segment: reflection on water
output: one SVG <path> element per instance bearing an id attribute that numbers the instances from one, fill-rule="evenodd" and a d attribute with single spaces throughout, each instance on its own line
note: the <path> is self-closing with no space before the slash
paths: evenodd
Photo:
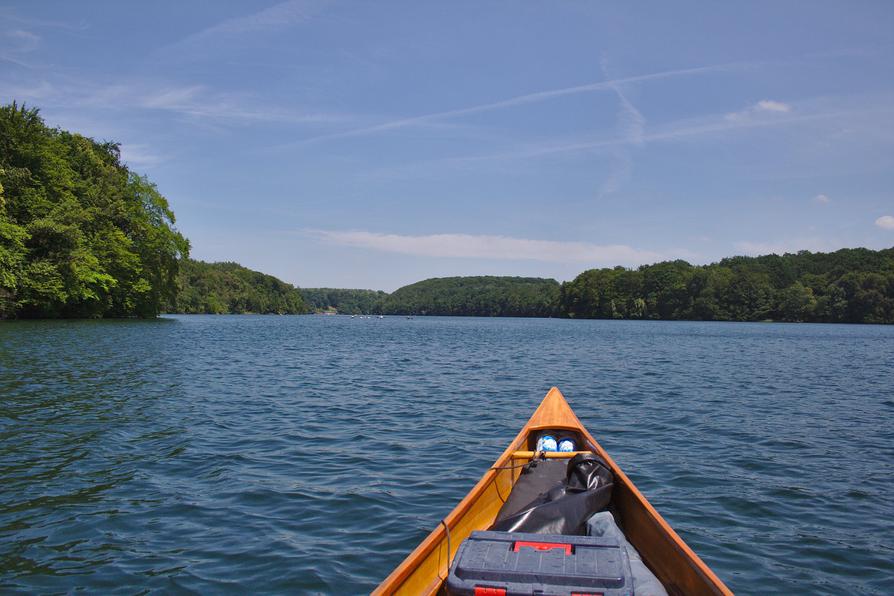
<path id="1" fill-rule="evenodd" d="M 153 321 L 5 322 L 0 329 L 0 589 L 36 591 L 219 591 L 367 592 L 405 556 L 476 481 L 526 419 L 551 384 L 561 387 L 579 416 L 689 544 L 739 593 L 806 592 L 891 593 L 894 589 L 891 478 L 894 471 L 894 327 L 440 318 L 244 317 L 179 317 Z"/>

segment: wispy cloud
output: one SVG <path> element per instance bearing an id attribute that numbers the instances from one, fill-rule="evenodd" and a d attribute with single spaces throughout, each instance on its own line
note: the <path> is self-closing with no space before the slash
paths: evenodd
<path id="1" fill-rule="evenodd" d="M 60 31 L 68 33 L 82 31 L 87 28 L 87 24 L 83 21 L 75 23 L 22 17 L 11 7 L 0 6 L 0 61 L 15 65 L 28 70 L 35 69 L 39 66 L 26 59 L 26 56 L 34 53 L 41 48 L 44 36 L 34 31 L 42 32 L 46 29 L 56 30 L 53 34 L 58 36 Z"/>
<path id="2" fill-rule="evenodd" d="M 0 7 L 0 18 L 9 23 L 16 23 L 20 26 L 29 28 L 44 29 L 52 29 L 68 31 L 82 31 L 88 29 L 88 25 L 86 21 L 82 20 L 75 22 L 68 20 L 63 21 L 59 20 L 42 19 L 31 17 L 24 17 L 17 14 L 11 9 Z"/>
<path id="3" fill-rule="evenodd" d="M 33 32 L 22 29 L 9 29 L 5 30 L 0 30 L 0 60 L 28 69 L 32 68 L 32 65 L 26 61 L 23 57 L 30 53 L 35 51 L 41 44 L 41 37 Z"/>
<path id="4" fill-rule="evenodd" d="M 890 230 L 894 230 L 894 216 L 889 215 L 885 215 L 880 217 L 875 220 L 875 225 L 883 229 Z"/>
<path id="5" fill-rule="evenodd" d="M 143 144 L 122 144 L 120 147 L 121 159 L 130 166 L 139 168 L 157 165 L 167 160 L 167 158 L 156 153 L 147 145 Z"/>
<path id="6" fill-rule="evenodd" d="M 343 115 L 307 110 L 286 109 L 262 105 L 243 95 L 214 92 L 202 86 L 181 86 L 146 92 L 136 98 L 136 105 L 145 109 L 169 111 L 193 117 L 234 122 L 273 122 L 299 124 L 337 122 L 343 121 L 348 118 Z"/>
<path id="7" fill-rule="evenodd" d="M 733 112 L 726 114 L 725 118 L 732 121 L 747 119 L 754 116 L 764 114 L 784 114 L 792 111 L 792 105 L 783 102 L 772 100 L 762 100 L 745 109 L 737 112 Z"/>
<path id="8" fill-rule="evenodd" d="M 791 105 L 782 102 L 770 100 L 762 100 L 756 103 L 755 109 L 756 111 L 777 112 L 782 112 L 786 113 L 791 111 Z"/>
<path id="9" fill-rule="evenodd" d="M 823 194 L 817 194 L 813 199 L 814 202 L 821 205 L 826 205 L 830 203 L 831 199 L 827 195 Z"/>
<path id="10" fill-rule="evenodd" d="M 772 254 L 781 255 L 787 253 L 794 253 L 801 250 L 820 251 L 828 251 L 838 249 L 843 245 L 836 241 L 824 238 L 807 237 L 809 238 L 793 238 L 780 241 L 740 241 L 733 244 L 736 251 L 749 256 L 756 256 Z"/>
<path id="11" fill-rule="evenodd" d="M 39 46 L 41 39 L 40 35 L 21 29 L 5 31 L 2 34 L 5 41 L 11 45 L 13 50 L 22 53 L 33 51 Z"/>
<path id="12" fill-rule="evenodd" d="M 46 81 L 28 85 L 4 84 L 0 84 L 0 97 L 5 101 L 17 100 L 20 101 L 30 101 L 35 102 L 44 100 L 55 95 L 57 91 L 55 87 Z"/>
<path id="13" fill-rule="evenodd" d="M 3 85 L 0 80 L 0 97 L 25 101 L 39 102 L 44 106 L 58 105 L 67 108 L 114 110 L 140 110 L 166 112 L 198 120 L 205 120 L 223 124 L 243 124 L 274 123 L 300 125 L 312 125 L 349 122 L 354 120 L 350 115 L 292 107 L 286 108 L 264 104 L 249 94 L 216 91 L 201 85 L 170 85 L 147 79 L 137 79 L 128 82 L 109 85 L 96 84 L 88 82 L 67 80 L 52 84 L 45 82 L 30 86 Z"/>
<path id="14" fill-rule="evenodd" d="M 228 19 L 192 34 L 181 40 L 162 49 L 161 52 L 181 51 L 192 48 L 206 47 L 217 39 L 229 39 L 238 36 L 261 32 L 267 32 L 303 22 L 317 14 L 327 3 L 322 0 L 291 0 L 279 3 L 257 12 L 242 16 Z"/>
<path id="15" fill-rule="evenodd" d="M 623 182 L 630 177 L 633 169 L 633 160 L 630 153 L 632 145 L 642 145 L 646 121 L 644 117 L 630 101 L 622 90 L 622 84 L 618 82 L 613 82 L 610 87 L 618 97 L 619 103 L 619 109 L 617 117 L 617 132 L 622 142 L 614 146 L 613 164 L 608 176 L 601 186 L 597 196 L 601 198 L 618 190 Z M 604 76 L 608 79 L 607 61 L 604 57 L 601 63 Z"/>
<path id="16" fill-rule="evenodd" d="M 753 129 L 793 126 L 810 122 L 851 118 L 890 118 L 894 110 L 889 106 L 871 106 L 859 108 L 839 109 L 825 109 L 801 112 L 794 111 L 777 118 L 751 118 L 731 119 L 722 114 L 709 115 L 673 122 L 647 130 L 633 140 L 622 135 L 590 139 L 583 138 L 547 141 L 507 151 L 452 157 L 432 161 L 431 163 L 469 163 L 481 161 L 535 158 L 549 155 L 613 149 L 620 145 L 643 144 L 678 141 L 700 136 L 717 135 Z"/>
<path id="17" fill-rule="evenodd" d="M 388 234 L 364 231 L 304 230 L 304 234 L 333 244 L 393 253 L 430 257 L 505 260 L 528 260 L 549 262 L 636 265 L 660 260 L 664 257 L 660 253 L 638 249 L 625 245 L 602 245 L 585 242 L 572 242 L 529 239 L 490 235 L 451 234 L 411 235 Z"/>
<path id="18" fill-rule="evenodd" d="M 620 85 L 683 76 L 689 76 L 728 70 L 743 66 L 740 64 L 724 64 L 717 65 L 665 71 L 556 89 L 548 90 L 515 96 L 508 99 L 461 108 L 393 120 L 370 126 L 356 128 L 339 132 L 317 136 L 301 140 L 297 144 L 306 144 L 329 140 L 367 135 L 390 131 L 407 127 L 427 124 L 433 121 L 443 120 L 542 102 L 562 97 L 600 91 L 615 91 Z"/>

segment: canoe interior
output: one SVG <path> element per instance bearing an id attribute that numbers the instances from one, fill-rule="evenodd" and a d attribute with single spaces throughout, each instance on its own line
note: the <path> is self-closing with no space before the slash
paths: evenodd
<path id="1" fill-rule="evenodd" d="M 441 588 L 447 577 L 449 564 L 460 543 L 474 531 L 487 529 L 493 522 L 519 475 L 521 468 L 512 466 L 524 462 L 512 456 L 519 451 L 533 451 L 540 432 L 547 430 L 577 437 L 579 448 L 591 450 L 607 461 L 615 476 L 615 485 L 612 498 L 618 520 L 628 539 L 638 550 L 646 563 L 671 594 L 728 594 L 732 593 L 665 522 L 605 451 L 581 424 L 558 389 L 554 387 L 546 396 L 532 417 L 493 465 L 466 496 L 423 541 L 380 585 L 372 594 L 434 594 Z M 449 527 L 449 541 L 445 526 Z"/>

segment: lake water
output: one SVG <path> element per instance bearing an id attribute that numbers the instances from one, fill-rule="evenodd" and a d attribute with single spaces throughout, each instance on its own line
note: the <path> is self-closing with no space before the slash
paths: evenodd
<path id="1" fill-rule="evenodd" d="M 894 594 L 894 327 L 863 326 L 399 317 L 364 319 L 344 317 L 183 316 L 151 321 L 5 322 L 0 329 L 0 591 L 130 593 L 137 591 L 367 593 L 453 508 L 503 450 L 552 384 L 560 387 L 583 422 L 689 545 L 738 593 Z"/>

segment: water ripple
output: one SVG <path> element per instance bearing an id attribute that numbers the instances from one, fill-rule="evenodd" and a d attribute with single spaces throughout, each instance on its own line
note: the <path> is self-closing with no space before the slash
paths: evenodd
<path id="1" fill-rule="evenodd" d="M 12 322 L 0 324 L 0 590 L 25 592 L 180 593 L 356 593 L 368 591 L 404 557 L 477 481 L 553 383 L 564 390 L 579 416 L 689 544 L 739 593 L 894 593 L 894 496 L 894 431 L 888 421 L 893 407 L 894 327 L 492 319 L 197 316 L 150 321 Z"/>

